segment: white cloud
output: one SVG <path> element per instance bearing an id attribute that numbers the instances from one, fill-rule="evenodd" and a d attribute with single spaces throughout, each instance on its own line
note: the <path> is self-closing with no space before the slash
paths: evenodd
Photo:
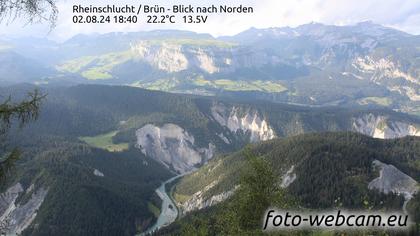
<path id="1" fill-rule="evenodd" d="M 101 33 L 118 31 L 122 32 L 161 29 L 180 29 L 213 34 L 217 36 L 222 35 L 232 35 L 252 27 L 260 28 L 286 26 L 296 26 L 314 21 L 329 24 L 343 25 L 355 23 L 366 20 L 371 20 L 376 23 L 394 27 L 415 34 L 420 34 L 420 1 L 416 0 L 329 0 L 234 0 L 199 1 L 187 0 L 119 0 L 118 4 L 137 4 L 141 3 L 153 5 L 158 4 L 168 7 L 173 4 L 191 4 L 196 5 L 225 4 L 235 6 L 239 5 L 254 6 L 255 13 L 250 15 L 239 14 L 235 15 L 223 14 L 209 16 L 208 23 L 196 25 L 185 24 L 165 25 L 154 25 L 142 23 L 132 24 L 106 24 L 102 25 L 76 24 L 72 23 L 72 4 L 86 4 L 87 1 L 77 0 L 64 0 L 59 2 L 60 13 L 57 27 L 50 34 L 47 25 L 31 25 L 22 28 L 22 23 L 16 22 L 8 26 L 0 25 L 0 32 L 7 34 L 31 35 L 44 36 L 48 34 L 50 38 L 62 40 L 79 33 L 90 33 L 97 32 Z M 117 1 L 105 0 L 107 1 L 93 0 L 88 4 L 112 4 Z M 139 20 L 144 22 L 144 16 Z"/>

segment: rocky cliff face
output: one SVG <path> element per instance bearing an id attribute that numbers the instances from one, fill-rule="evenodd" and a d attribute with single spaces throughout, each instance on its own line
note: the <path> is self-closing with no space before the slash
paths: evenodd
<path id="1" fill-rule="evenodd" d="M 216 187 L 220 183 L 220 179 L 224 177 L 219 177 L 217 180 L 212 182 L 206 186 L 202 189 L 189 196 L 187 201 L 182 202 L 178 202 L 177 204 L 182 213 L 185 214 L 189 212 L 206 208 L 217 204 L 224 201 L 233 195 L 240 185 L 235 185 L 232 189 L 214 194 L 209 194 L 209 191 Z M 293 164 L 289 169 L 284 171 L 284 173 L 281 178 L 280 188 L 286 188 L 296 180 L 297 176 L 295 172 L 295 167 Z M 213 167 L 208 171 L 214 171 L 214 169 L 219 168 L 221 162 L 219 162 Z"/>
<path id="2" fill-rule="evenodd" d="M 294 171 L 295 167 L 293 164 L 290 169 L 282 176 L 282 181 L 280 185 L 282 188 L 286 188 L 296 180 L 297 176 L 295 172 Z"/>
<path id="3" fill-rule="evenodd" d="M 154 125 L 149 124 L 144 126 L 136 131 L 137 141 L 138 146 L 144 154 L 159 161 L 169 168 L 174 170 L 179 173 L 185 173 L 195 169 L 197 167 L 202 164 L 213 156 L 215 148 L 213 144 L 209 143 L 208 147 L 202 148 L 196 146 L 194 137 L 182 128 L 174 124 L 166 124 L 161 127 L 154 126 Z"/>
<path id="4" fill-rule="evenodd" d="M 104 174 L 100 171 L 96 169 L 94 169 L 93 174 L 96 176 L 100 177 L 104 177 Z"/>
<path id="5" fill-rule="evenodd" d="M 369 114 L 353 119 L 353 130 L 372 137 L 377 138 L 386 139 L 403 137 L 408 136 L 420 136 L 420 128 L 413 124 L 407 122 L 399 121 L 390 121 L 387 117 L 383 116 L 379 116 L 372 114 Z"/>
<path id="6" fill-rule="evenodd" d="M 218 194 L 208 197 L 204 196 L 206 192 L 207 192 L 215 186 L 217 185 L 217 181 L 215 181 L 204 187 L 204 189 L 199 191 L 195 193 L 186 201 L 182 203 L 178 203 L 178 207 L 180 208 L 182 214 L 185 214 L 192 211 L 197 210 L 203 209 L 214 205 L 223 201 L 233 195 L 238 186 L 231 190 Z"/>
<path id="7" fill-rule="evenodd" d="M 379 169 L 381 175 L 372 181 L 368 185 L 369 189 L 376 189 L 386 194 L 390 193 L 394 193 L 399 194 L 404 196 L 407 201 L 412 198 L 414 194 L 418 192 L 419 188 L 419 184 L 414 179 L 402 172 L 394 166 L 385 164 L 379 161 L 375 160 L 373 164 L 375 168 Z"/>
<path id="8" fill-rule="evenodd" d="M 43 202 L 48 192 L 48 190 L 42 187 L 35 190 L 34 185 L 31 186 L 25 191 L 20 183 L 17 183 L 6 190 L 6 192 L 2 193 L 0 197 L 0 223 L 1 221 L 0 229 L 2 233 L 11 234 L 21 234 L 32 222 L 36 218 L 37 211 Z M 30 194 L 30 199 L 23 203 L 17 202 L 18 197 L 23 194 Z"/>
<path id="9" fill-rule="evenodd" d="M 215 121 L 221 125 L 228 128 L 232 132 L 236 134 L 239 131 L 248 134 L 251 142 L 263 141 L 272 139 L 276 137 L 275 133 L 267 121 L 259 112 L 248 109 L 244 111 L 237 107 L 227 107 L 223 104 L 219 103 L 215 103 L 211 108 L 211 114 Z"/>
<path id="10" fill-rule="evenodd" d="M 359 78 L 364 78 L 370 80 L 375 83 L 386 86 L 388 90 L 397 92 L 407 97 L 413 101 L 420 101 L 420 73 L 415 68 L 409 69 L 410 65 L 403 65 L 403 62 L 389 58 L 376 58 L 369 56 L 355 58 L 352 63 L 352 67 L 356 70 Z"/>
<path id="11" fill-rule="evenodd" d="M 379 169 L 380 173 L 379 177 L 371 181 L 368 186 L 369 189 L 375 189 L 381 192 L 386 194 L 391 193 L 402 195 L 405 199 L 403 206 L 403 211 L 408 215 L 406 207 L 408 203 L 413 197 L 419 191 L 420 187 L 419 183 L 409 176 L 402 172 L 393 165 L 388 165 L 377 160 L 373 162 L 375 168 Z"/>
<path id="12" fill-rule="evenodd" d="M 164 44 L 160 46 L 156 45 L 151 45 L 145 42 L 141 42 L 132 46 L 131 49 L 139 60 L 143 60 L 147 62 L 156 68 L 168 72 L 178 72 L 187 69 L 189 65 L 188 60 L 183 53 L 180 45 L 176 45 Z"/>
<path id="13" fill-rule="evenodd" d="M 226 43 L 226 45 L 199 45 L 199 42 L 194 44 L 165 42 L 157 43 L 146 41 L 141 41 L 131 45 L 131 50 L 137 59 L 145 62 L 151 65 L 155 68 L 167 72 L 178 72 L 192 69 L 193 70 L 204 72 L 208 74 L 221 73 L 229 73 L 242 68 L 258 68 L 264 65 L 271 65 L 280 64 L 281 60 L 279 56 L 270 55 L 266 52 L 259 50 L 254 50 L 250 48 L 239 47 L 235 47 Z"/>

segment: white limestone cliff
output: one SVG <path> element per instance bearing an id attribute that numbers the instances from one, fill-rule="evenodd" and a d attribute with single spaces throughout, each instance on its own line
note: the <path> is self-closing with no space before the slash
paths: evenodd
<path id="1" fill-rule="evenodd" d="M 21 184 L 18 183 L 8 188 L 5 192 L 0 195 L 0 223 L 3 231 L 8 235 L 21 234 L 32 222 L 35 218 L 38 210 L 42 204 L 48 192 L 48 190 L 43 187 L 36 189 L 33 185 L 28 188 L 25 192 Z M 18 197 L 22 194 L 31 194 L 29 199 L 24 203 L 17 202 Z"/>
<path id="2" fill-rule="evenodd" d="M 408 122 L 398 121 L 390 121 L 387 117 L 378 115 L 369 114 L 353 119 L 352 126 L 353 130 L 372 137 L 376 138 L 385 139 L 398 138 L 408 136 L 420 136 L 420 128 L 415 125 Z"/>
<path id="3" fill-rule="evenodd" d="M 149 124 L 144 126 L 136 131 L 137 141 L 137 145 L 145 155 L 150 157 L 162 163 L 169 168 L 173 168 L 177 172 L 181 174 L 191 171 L 208 160 L 213 157 L 215 148 L 213 144 L 209 143 L 208 147 L 202 148 L 196 146 L 194 137 L 185 130 L 179 126 L 174 124 L 166 124 L 161 127 Z"/>
<path id="4" fill-rule="evenodd" d="M 178 206 L 182 213 L 183 214 L 185 214 L 192 211 L 197 210 L 203 209 L 214 205 L 223 201 L 227 199 L 234 194 L 234 193 L 238 186 L 231 190 L 220 193 L 206 198 L 204 195 L 208 191 L 218 184 L 216 180 L 203 188 L 203 190 L 201 190 L 195 193 L 186 201 L 182 203 L 178 203 Z"/>
<path id="5" fill-rule="evenodd" d="M 253 142 L 264 141 L 272 139 L 276 137 L 275 132 L 264 117 L 256 111 L 247 108 L 245 112 L 240 112 L 240 108 L 235 107 L 227 108 L 224 104 L 220 103 L 215 103 L 211 108 L 211 113 L 213 118 L 221 125 L 228 128 L 231 132 L 236 133 L 241 130 L 244 133 L 248 133 L 250 137 L 250 141 Z"/>

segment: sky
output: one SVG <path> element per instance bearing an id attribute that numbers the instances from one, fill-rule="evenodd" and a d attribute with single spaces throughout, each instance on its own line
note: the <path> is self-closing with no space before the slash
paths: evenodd
<path id="1" fill-rule="evenodd" d="M 312 22 L 336 25 L 349 25 L 368 20 L 378 24 L 395 28 L 413 34 L 420 35 L 420 0 L 298 0 L 216 0 L 212 1 L 204 0 L 125 0 L 57 0 L 59 15 L 56 27 L 51 31 L 47 23 L 29 25 L 23 20 L 18 19 L 10 23 L 4 21 L 0 23 L 0 35 L 17 36 L 26 36 L 47 37 L 54 40 L 63 41 L 77 34 L 143 31 L 159 29 L 170 29 L 189 30 L 201 33 L 209 33 L 214 36 L 233 35 L 252 27 L 261 28 L 289 26 L 293 27 Z M 207 24 L 168 24 L 160 25 L 144 23 L 145 17 L 141 15 L 138 24 L 107 24 L 101 25 L 93 24 L 75 24 L 71 21 L 73 16 L 72 9 L 73 4 L 93 5 L 116 4 L 121 5 L 130 4 L 139 5 L 137 4 L 160 5 L 166 7 L 181 4 L 191 4 L 195 6 L 216 4 L 221 4 L 233 6 L 251 6 L 255 9 L 253 14 L 222 14 L 210 15 Z"/>

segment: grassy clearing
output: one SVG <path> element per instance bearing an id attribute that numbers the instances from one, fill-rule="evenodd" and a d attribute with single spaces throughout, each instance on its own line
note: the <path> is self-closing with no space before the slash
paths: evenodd
<path id="1" fill-rule="evenodd" d="M 200 76 L 192 81 L 188 81 L 195 87 L 211 88 L 222 89 L 228 91 L 256 91 L 272 93 L 279 93 L 287 90 L 287 88 L 277 81 L 263 81 L 259 80 L 255 81 L 237 81 L 224 79 L 214 80 L 207 80 Z M 146 83 L 138 82 L 131 84 L 131 86 L 144 88 L 146 89 L 164 91 L 173 91 L 181 83 L 178 79 L 174 78 L 167 78 L 163 79 L 159 79 L 155 81 Z"/>
<path id="2" fill-rule="evenodd" d="M 113 76 L 106 72 L 101 70 L 101 68 L 93 68 L 86 71 L 82 72 L 82 76 L 90 80 L 98 80 L 111 79 L 112 77 Z"/>
<path id="3" fill-rule="evenodd" d="M 263 81 L 259 80 L 253 81 L 238 81 L 223 79 L 216 80 L 212 81 L 206 80 L 201 77 L 194 80 L 193 83 L 194 85 L 202 87 L 211 87 L 225 90 L 230 91 L 259 91 L 264 92 L 277 93 L 282 92 L 287 90 L 287 88 L 277 81 Z"/>
<path id="4" fill-rule="evenodd" d="M 160 208 L 159 208 L 150 202 L 149 201 L 147 205 L 150 212 L 152 212 L 155 217 L 158 218 L 160 214 L 161 213 Z"/>
<path id="5" fill-rule="evenodd" d="M 60 65 L 57 66 L 56 69 L 62 72 L 77 73 L 82 71 L 82 69 L 92 63 L 95 59 L 95 57 L 91 56 L 85 56 L 87 57 L 83 57 L 65 62 L 64 64 Z"/>
<path id="6" fill-rule="evenodd" d="M 170 91 L 174 88 L 179 84 L 179 81 L 177 79 L 173 78 L 169 79 L 159 79 L 155 81 L 151 82 L 144 83 L 138 82 L 131 84 L 131 86 L 143 88 L 151 90 L 166 91 Z"/>
<path id="7" fill-rule="evenodd" d="M 114 67 L 127 61 L 131 60 L 134 56 L 131 51 L 124 51 L 122 52 L 110 53 L 95 57 L 89 56 L 83 57 L 73 60 L 67 62 L 63 64 L 58 66 L 56 69 L 62 72 L 75 73 L 80 73 L 84 77 L 90 80 L 112 79 L 111 73 Z"/>
<path id="8" fill-rule="evenodd" d="M 183 203 L 187 201 L 191 198 L 190 196 L 176 193 L 173 193 L 174 200 L 178 203 Z"/>
<path id="9" fill-rule="evenodd" d="M 112 132 L 92 137 L 80 137 L 79 139 L 84 142 L 91 146 L 107 150 L 111 152 L 121 152 L 128 149 L 129 148 L 129 144 L 128 143 L 124 143 L 114 144 L 112 140 L 112 138 L 116 135 L 118 131 L 114 131 Z"/>
<path id="10" fill-rule="evenodd" d="M 388 106 L 392 104 L 392 103 L 391 99 L 384 97 L 367 97 L 360 100 L 359 99 L 359 104 L 364 105 L 372 104 L 373 103 L 382 106 Z"/>

